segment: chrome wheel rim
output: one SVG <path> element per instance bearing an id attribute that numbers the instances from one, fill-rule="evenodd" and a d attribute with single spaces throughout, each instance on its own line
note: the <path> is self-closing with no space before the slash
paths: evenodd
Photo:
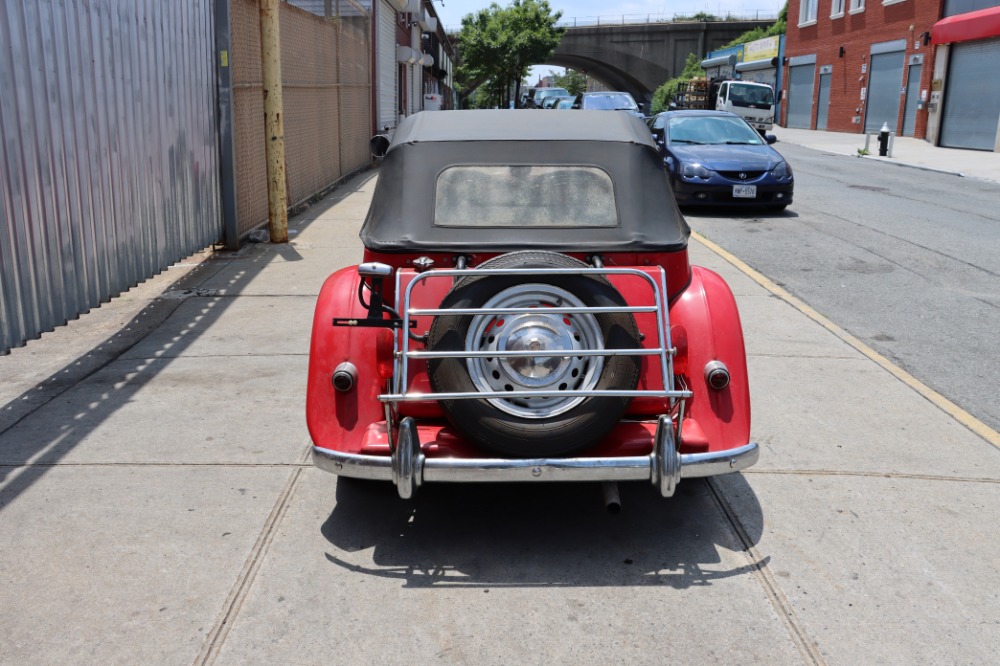
<path id="1" fill-rule="evenodd" d="M 573 351 L 604 349 L 604 343 L 599 324 L 593 314 L 570 314 L 545 312 L 552 307 L 587 307 L 579 298 L 567 291 L 549 284 L 523 284 L 503 290 L 485 303 L 482 309 L 515 308 L 524 312 L 513 315 L 476 314 L 470 323 L 465 344 L 469 351 L 496 351 L 498 356 L 467 359 L 468 373 L 477 390 L 485 392 L 528 391 L 585 391 L 594 389 L 601 375 L 605 359 L 600 356 L 574 356 Z M 489 398 L 489 403 L 509 415 L 526 418 L 543 419 L 563 414 L 583 402 L 586 397 L 564 397 L 556 395 L 551 397 L 505 398 Z M 538 350 L 538 356 L 504 357 L 502 352 Z"/>

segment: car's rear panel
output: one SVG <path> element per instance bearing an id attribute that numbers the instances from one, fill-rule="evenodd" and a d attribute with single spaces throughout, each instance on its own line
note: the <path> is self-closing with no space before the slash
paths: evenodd
<path id="1" fill-rule="evenodd" d="M 681 452 L 718 451 L 747 444 L 749 436 L 749 393 L 742 334 L 735 302 L 727 286 L 716 274 L 696 267 L 682 285 L 687 289 L 666 287 L 675 297 L 666 314 L 670 339 L 661 341 L 657 313 L 637 312 L 634 316 L 642 336 L 640 345 L 648 351 L 668 343 L 677 353 L 669 358 L 676 379 L 669 374 L 665 383 L 660 355 L 643 356 L 638 393 L 629 406 L 625 421 L 609 433 L 596 446 L 579 455 L 641 455 L 652 450 L 657 417 L 662 414 L 680 415 L 678 401 L 663 394 L 688 388 L 692 396 L 685 401 L 680 444 Z M 477 455 L 476 443 L 465 440 L 449 426 L 431 388 L 425 359 L 408 360 L 403 386 L 401 360 L 397 362 L 393 382 L 385 381 L 385 351 L 378 350 L 377 338 L 388 333 L 385 329 L 333 327 L 333 317 L 365 318 L 367 313 L 358 300 L 358 276 L 352 267 L 332 275 L 321 291 L 313 328 L 307 409 L 309 429 L 317 446 L 338 451 L 372 455 L 389 455 L 385 407 L 379 395 L 423 395 L 427 398 L 390 400 L 397 417 L 413 416 L 420 422 L 422 448 L 427 456 Z M 421 273 L 409 268 L 399 270 L 391 300 L 399 311 L 437 308 L 453 284 L 454 276 L 435 277 L 443 268 Z M 612 274 L 607 277 L 631 306 L 652 306 L 657 299 L 641 272 L 659 285 L 672 283 L 660 266 L 644 264 L 623 267 L 618 256 L 605 258 L 616 269 L 634 270 L 636 274 Z M 724 361 L 733 379 L 721 392 L 707 387 L 703 369 L 712 360 Z M 356 390 L 345 393 L 334 390 L 331 379 L 335 368 L 346 361 L 354 364 L 358 373 Z M 413 331 L 418 337 L 429 329 L 432 317 L 415 315 Z M 403 334 L 395 333 L 397 356 L 403 351 Z M 409 339 L 406 349 L 419 352 L 424 345 Z M 409 303 L 402 300 L 412 282 Z M 659 293 L 662 304 L 669 300 Z"/>

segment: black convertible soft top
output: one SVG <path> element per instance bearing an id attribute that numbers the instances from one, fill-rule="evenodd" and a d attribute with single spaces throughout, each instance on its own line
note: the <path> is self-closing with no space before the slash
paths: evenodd
<path id="1" fill-rule="evenodd" d="M 415 114 L 399 124 L 382 165 L 377 187 L 360 236 L 366 248 L 383 252 L 511 251 L 521 249 L 545 249 L 559 251 L 623 251 L 668 252 L 686 248 L 689 228 L 676 206 L 661 160 L 646 124 L 629 114 L 609 111 L 553 110 L 485 110 L 481 111 L 432 111 Z M 438 179 L 443 171 L 456 166 L 471 167 L 489 175 L 489 167 L 581 167 L 590 172 L 606 172 L 613 184 L 616 219 L 602 226 L 562 224 L 529 227 L 473 222 L 467 226 L 435 225 L 435 208 L 438 197 Z M 554 200 L 542 204 L 552 207 L 557 219 L 560 203 Z"/>

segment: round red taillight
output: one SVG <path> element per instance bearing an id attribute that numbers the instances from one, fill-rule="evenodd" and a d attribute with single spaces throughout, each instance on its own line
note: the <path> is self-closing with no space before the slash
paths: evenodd
<path id="1" fill-rule="evenodd" d="M 688 347 L 687 340 L 687 332 L 685 327 L 678 325 L 670 326 L 671 343 L 676 351 L 673 362 L 675 374 L 684 374 L 687 370 Z"/>

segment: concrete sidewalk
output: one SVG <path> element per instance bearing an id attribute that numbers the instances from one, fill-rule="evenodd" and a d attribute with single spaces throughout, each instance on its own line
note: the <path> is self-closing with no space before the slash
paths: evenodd
<path id="1" fill-rule="evenodd" d="M 870 154 L 862 158 L 952 174 L 1000 183 L 1000 153 L 994 152 L 937 147 L 923 140 L 910 137 L 894 137 L 891 157 L 879 157 L 877 137 L 873 137 L 869 146 Z M 772 130 L 780 142 L 774 145 L 780 150 L 781 141 L 835 154 L 860 157 L 858 151 L 865 147 L 866 135 L 860 134 L 794 129 L 776 126 Z"/>
<path id="2" fill-rule="evenodd" d="M 746 334 L 754 405 L 753 437 L 763 445 L 760 464 L 743 474 L 682 482 L 677 496 L 665 502 L 644 484 L 622 486 L 624 512 L 605 515 L 597 489 L 589 485 L 509 487 L 427 486 L 412 503 L 401 502 L 392 489 L 344 484 L 309 465 L 303 400 L 314 297 L 328 274 L 362 255 L 357 235 L 377 178 L 371 172 L 354 178 L 291 223 L 289 245 L 249 245 L 237 253 L 200 254 L 0 361 L 0 663 L 293 663 L 660 664 L 664 663 L 831 664 L 993 663 L 1000 646 L 1000 521 L 1000 452 L 707 244 L 691 241 L 692 261 L 721 272 L 737 294 Z"/>

